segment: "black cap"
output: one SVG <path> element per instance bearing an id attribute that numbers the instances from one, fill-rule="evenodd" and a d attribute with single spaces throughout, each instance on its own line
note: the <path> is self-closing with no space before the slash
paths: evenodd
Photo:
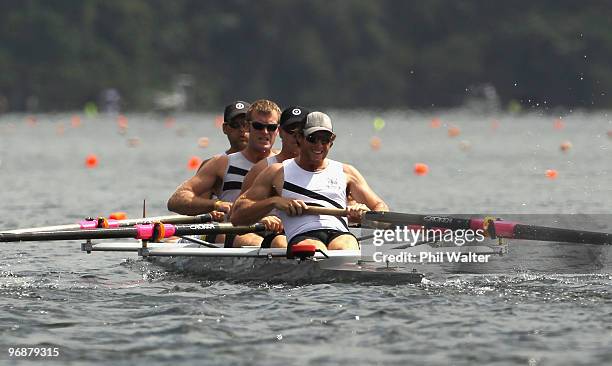
<path id="1" fill-rule="evenodd" d="M 309 113 L 309 111 L 302 107 L 298 106 L 292 106 L 285 109 L 282 113 L 280 119 L 280 126 L 297 122 L 304 123 L 306 119 L 306 117 Z"/>
<path id="2" fill-rule="evenodd" d="M 242 101 L 235 101 L 225 107 L 224 114 L 224 122 L 230 122 L 233 118 L 242 114 L 246 114 L 249 107 L 250 107 L 250 103 Z"/>

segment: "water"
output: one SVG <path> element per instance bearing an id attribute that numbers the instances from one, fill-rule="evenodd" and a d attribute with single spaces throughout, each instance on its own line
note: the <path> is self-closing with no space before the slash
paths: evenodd
<path id="1" fill-rule="evenodd" d="M 59 364 L 259 364 L 485 364 L 552 365 L 607 364 L 612 361 L 612 277 L 609 248 L 521 242 L 512 243 L 509 255 L 487 266 L 425 268 L 429 279 L 420 285 L 337 283 L 299 286 L 253 282 L 232 283 L 173 273 L 128 253 L 80 253 L 79 242 L 0 244 L 0 360 L 5 365 L 19 362 L 8 354 L 8 347 L 57 347 L 60 355 L 44 361 Z M 596 229 L 612 231 L 612 225 L 603 214 L 612 214 L 612 141 L 605 135 L 612 125 L 606 112 L 565 116 L 563 129 L 553 129 L 554 116 L 483 116 L 461 110 L 436 114 L 354 112 L 331 112 L 338 134 L 331 157 L 354 164 L 394 211 L 421 213 L 589 214 L 600 221 Z M 25 122 L 26 115 L 0 116 L 0 229 L 70 223 L 87 216 L 106 215 L 114 211 L 126 211 L 131 218 L 140 215 L 144 198 L 150 215 L 166 215 L 165 202 L 178 184 L 191 176 L 186 163 L 191 155 L 206 157 L 223 150 L 226 144 L 210 114 L 177 116 L 177 125 L 167 128 L 162 117 L 151 115 L 129 115 L 127 134 L 119 134 L 114 118 L 83 119 L 80 128 L 70 127 L 71 114 L 39 115 L 35 126 Z M 416 161 L 430 165 L 428 176 L 414 176 L 411 169 Z M 96 169 L 84 169 L 85 155 L 95 152 L 100 162 Z M 376 133 L 371 121 L 379 115 L 387 122 L 384 129 Z M 373 152 L 368 143 L 374 134 L 381 138 L 382 148 Z M 461 135 L 451 139 L 447 134 L 447 124 L 461 127 Z M 200 136 L 210 137 L 210 147 L 203 149 L 196 145 Z M 563 140 L 571 141 L 574 147 L 565 154 L 558 149 Z M 444 124 L 439 130 L 430 127 L 432 117 L 439 117 Z M 545 179 L 547 168 L 559 171 L 557 180 Z M 137 147 L 129 147 L 129 138 L 141 141 Z M 492 128 L 492 119 L 499 120 L 499 129 Z"/>

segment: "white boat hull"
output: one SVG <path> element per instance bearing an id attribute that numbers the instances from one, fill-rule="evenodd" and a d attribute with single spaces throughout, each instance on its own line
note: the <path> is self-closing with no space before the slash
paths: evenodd
<path id="1" fill-rule="evenodd" d="M 313 258 L 302 261 L 286 258 L 286 250 L 278 248 L 208 248 L 190 242 L 168 243 L 147 243 L 146 249 L 141 242 L 106 242 L 98 244 L 84 243 L 81 249 L 88 252 L 106 251 L 136 252 L 150 261 L 171 270 L 200 276 L 209 279 L 298 283 L 343 282 L 352 281 L 367 282 L 420 283 L 424 275 L 415 269 L 422 268 L 422 263 L 416 264 L 375 262 L 372 255 L 376 250 L 391 253 L 401 251 L 414 254 L 444 251 L 453 252 L 499 255 L 505 252 L 506 246 L 486 245 L 454 247 L 443 247 L 427 244 L 401 249 L 391 249 L 394 245 L 387 245 L 380 247 L 364 244 L 361 250 L 346 250 L 328 251 L 324 254 L 317 252 Z"/>

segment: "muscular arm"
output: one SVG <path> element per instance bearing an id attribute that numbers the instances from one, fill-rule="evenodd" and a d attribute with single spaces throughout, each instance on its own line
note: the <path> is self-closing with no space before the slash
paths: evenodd
<path id="1" fill-rule="evenodd" d="M 241 193 L 242 194 L 248 190 L 253 184 L 258 175 L 264 170 L 268 167 L 267 159 L 262 159 L 251 168 L 248 173 L 245 177 L 242 184 Z"/>
<path id="2" fill-rule="evenodd" d="M 385 202 L 372 190 L 365 179 L 357 169 L 350 165 L 344 163 L 344 171 L 347 177 L 347 184 L 350 195 L 356 202 L 365 204 L 370 210 L 381 211 L 388 211 L 389 209 Z"/>
<path id="3" fill-rule="evenodd" d="M 218 156 L 219 155 L 216 155 L 203 161 L 198 168 L 196 174 L 202 170 L 202 169 L 206 164 L 207 163 L 212 159 Z"/>
<path id="4" fill-rule="evenodd" d="M 168 201 L 167 206 L 169 210 L 181 214 L 190 215 L 194 215 L 211 212 L 215 209 L 215 204 L 216 200 L 211 199 L 211 194 L 223 173 L 224 169 L 227 165 L 227 156 L 212 157 L 206 164 L 205 163 L 194 176 L 180 185 L 173 194 Z"/>
<path id="5" fill-rule="evenodd" d="M 268 214 L 273 209 L 280 198 L 274 187 L 282 183 L 283 177 L 282 164 L 275 164 L 264 169 L 256 178 L 250 188 L 237 199 L 234 205 L 230 216 L 232 224 L 237 225 L 248 225 L 256 222 Z"/>

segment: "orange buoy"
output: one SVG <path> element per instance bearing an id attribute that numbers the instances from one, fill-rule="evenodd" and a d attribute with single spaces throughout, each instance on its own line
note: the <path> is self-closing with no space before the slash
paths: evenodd
<path id="1" fill-rule="evenodd" d="M 198 146 L 201 148 L 207 148 L 209 145 L 209 138 L 207 137 L 200 137 L 198 140 Z"/>
<path id="2" fill-rule="evenodd" d="M 372 150 L 379 150 L 381 146 L 382 142 L 380 138 L 376 136 L 373 136 L 370 140 L 370 146 Z"/>
<path id="3" fill-rule="evenodd" d="M 121 211 L 119 212 L 112 212 L 109 216 L 108 218 L 110 219 L 119 220 L 124 220 L 128 218 L 127 214 L 125 212 L 121 212 Z"/>
<path id="4" fill-rule="evenodd" d="M 200 158 L 196 156 L 193 156 L 189 159 L 188 164 L 188 169 L 191 170 L 197 170 L 201 164 L 202 162 Z"/>
<path id="5" fill-rule="evenodd" d="M 127 129 L 128 127 L 128 121 L 127 117 L 123 115 L 119 115 L 117 118 L 117 124 L 120 129 Z"/>
<path id="6" fill-rule="evenodd" d="M 417 176 L 422 176 L 426 175 L 429 171 L 429 168 L 427 164 L 421 163 L 416 163 L 414 166 L 414 174 L 419 175 Z"/>
<path id="7" fill-rule="evenodd" d="M 491 125 L 491 129 L 493 130 L 497 130 L 500 126 L 500 122 L 498 120 L 494 119 L 493 121 L 492 119 Z"/>
<path id="8" fill-rule="evenodd" d="M 37 123 L 37 118 L 34 116 L 29 116 L 27 117 L 26 118 L 26 123 L 30 126 L 32 127 L 36 125 Z"/>
<path id="9" fill-rule="evenodd" d="M 221 128 L 224 122 L 223 117 L 224 116 L 219 115 L 215 117 L 215 121 L 214 121 L 216 129 L 217 128 Z"/>
<path id="10" fill-rule="evenodd" d="M 441 120 L 438 118 L 433 118 L 430 122 L 430 127 L 433 128 L 440 128 L 441 126 Z"/>
<path id="11" fill-rule="evenodd" d="M 454 137 L 459 136 L 461 132 L 459 128 L 455 126 L 450 126 L 448 130 L 448 136 L 450 137 Z"/>
<path id="12" fill-rule="evenodd" d="M 81 123 L 81 119 L 80 116 L 76 115 L 73 115 L 71 118 L 71 126 L 72 128 L 76 128 L 80 127 Z"/>
<path id="13" fill-rule="evenodd" d="M 556 119 L 553 124 L 554 129 L 560 130 L 564 128 L 565 126 L 563 120 L 559 118 L 560 119 Z"/>
<path id="14" fill-rule="evenodd" d="M 550 169 L 546 170 L 545 174 L 547 178 L 552 180 L 557 178 L 558 174 L 559 173 L 555 170 L 553 169 Z"/>
<path id="15" fill-rule="evenodd" d="M 170 128 L 174 127 L 176 123 L 176 119 L 173 117 L 168 117 L 167 119 L 166 117 L 164 124 L 166 128 Z"/>
<path id="16" fill-rule="evenodd" d="M 573 146 L 571 142 L 569 141 L 565 141 L 560 144 L 560 150 L 563 152 L 568 152 Z"/>
<path id="17" fill-rule="evenodd" d="M 97 167 L 98 163 L 98 157 L 94 154 L 91 154 L 87 155 L 85 162 L 86 167 L 89 168 L 93 168 Z"/>
<path id="18" fill-rule="evenodd" d="M 607 136 L 611 139 L 612 139 L 612 130 L 608 130 L 607 132 Z"/>

